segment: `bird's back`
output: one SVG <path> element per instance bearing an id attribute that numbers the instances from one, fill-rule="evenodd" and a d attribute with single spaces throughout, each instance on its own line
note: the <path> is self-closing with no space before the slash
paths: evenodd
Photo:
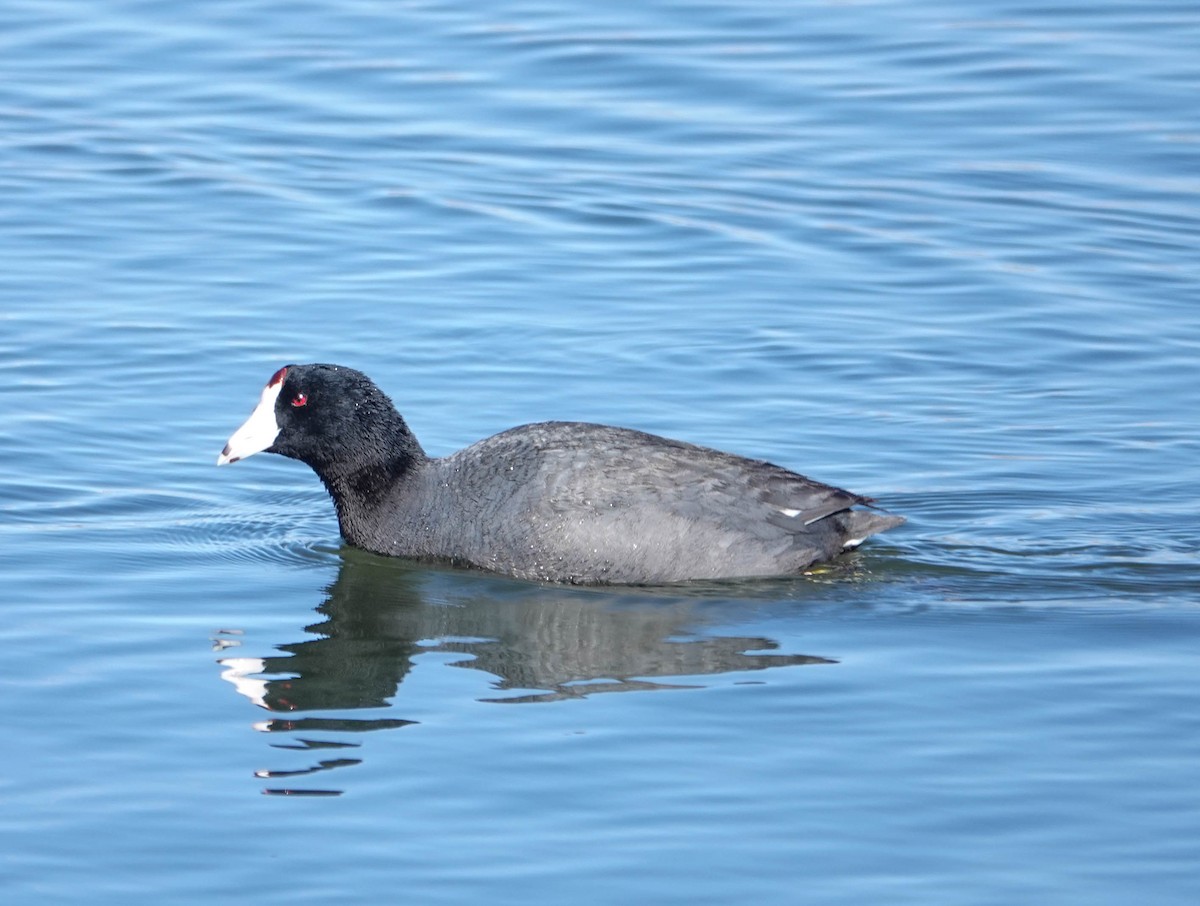
<path id="1" fill-rule="evenodd" d="M 425 523 L 458 527 L 435 542 L 442 550 L 430 553 L 527 578 L 588 583 L 658 583 L 702 579 L 793 574 L 903 520 L 897 517 L 850 509 L 866 499 L 771 464 L 627 429 L 573 422 L 545 422 L 511 429 L 479 442 L 447 458 L 432 461 L 439 508 L 457 510 L 455 519 L 425 519 Z"/>

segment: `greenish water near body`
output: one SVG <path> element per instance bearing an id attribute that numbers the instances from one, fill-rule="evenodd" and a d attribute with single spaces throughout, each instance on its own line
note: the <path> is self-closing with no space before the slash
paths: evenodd
<path id="1" fill-rule="evenodd" d="M 8 6 L 0 11 L 0 512 L 4 733 L 0 796 L 0 888 L 10 903 L 257 901 L 679 903 L 1194 903 L 1200 894 L 1200 720 L 1195 709 L 1200 501 L 1197 114 L 1199 14 L 1185 2 L 1033 7 L 1008 2 L 649 4 L 218 4 L 186 9 L 151 1 Z M 773 461 L 873 497 L 910 521 L 834 567 L 804 579 L 665 589 L 561 589 L 381 559 L 343 547 L 324 491 L 301 465 L 264 456 L 217 471 L 214 457 L 281 363 L 337 361 L 371 373 L 435 455 L 520 423 L 556 417 L 622 424 Z"/>

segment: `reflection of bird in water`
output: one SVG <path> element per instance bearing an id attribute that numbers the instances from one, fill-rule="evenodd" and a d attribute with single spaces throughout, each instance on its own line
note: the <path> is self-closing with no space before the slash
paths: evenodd
<path id="1" fill-rule="evenodd" d="M 656 682 L 660 678 L 701 676 L 802 664 L 833 663 L 821 657 L 770 653 L 779 647 L 773 640 L 755 637 L 689 637 L 697 618 L 691 605 L 656 601 L 633 607 L 607 607 L 602 600 L 551 596 L 497 605 L 488 601 L 458 613 L 461 629 L 439 643 L 436 650 L 461 652 L 475 657 L 454 665 L 483 670 L 498 677 L 494 685 L 499 691 L 526 690 L 526 694 L 485 699 L 500 702 L 546 701 L 613 691 L 680 688 L 696 683 Z"/>
<path id="2" fill-rule="evenodd" d="M 319 637 L 278 646 L 286 654 L 262 658 L 224 658 L 227 676 L 248 697 L 269 711 L 290 712 L 388 707 L 417 654 L 434 651 L 463 653 L 472 657 L 454 663 L 494 674 L 498 690 L 539 690 L 542 694 L 521 696 L 521 700 L 547 700 L 606 691 L 670 687 L 677 684 L 653 682 L 665 677 L 690 677 L 832 661 L 813 656 L 773 653 L 779 645 L 768 638 L 696 635 L 705 621 L 695 598 L 598 594 L 562 588 L 518 586 L 484 580 L 484 591 L 469 595 L 478 580 L 457 587 L 454 601 L 424 604 L 421 580 L 440 575 L 358 555 L 344 562 L 325 602 L 317 609 L 328 619 L 307 629 Z"/>
<path id="3" fill-rule="evenodd" d="M 696 684 L 696 677 L 804 664 L 834 663 L 821 657 L 774 653 L 779 644 L 768 638 L 696 634 L 705 624 L 714 622 L 698 599 L 655 595 L 612 595 L 567 588 L 530 586 L 473 575 L 427 571 L 349 551 L 325 602 L 317 609 L 326 620 L 307 628 L 313 639 L 276 646 L 280 654 L 264 657 L 222 657 L 223 677 L 258 706 L 281 715 L 258 726 L 267 731 L 348 733 L 405 726 L 412 721 L 394 718 L 362 718 L 310 713 L 390 707 L 417 654 L 428 652 L 452 652 L 468 655 L 453 665 L 480 670 L 496 677 L 493 688 L 513 695 L 489 697 L 484 701 L 531 702 L 584 696 L 600 692 L 674 688 Z M 292 748 L 310 749 L 352 746 L 303 738 Z M 311 770 L 323 770 L 357 762 L 352 759 L 330 759 Z"/>

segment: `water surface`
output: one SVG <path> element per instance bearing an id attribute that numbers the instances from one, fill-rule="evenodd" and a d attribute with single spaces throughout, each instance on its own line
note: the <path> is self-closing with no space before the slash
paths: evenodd
<path id="1" fill-rule="evenodd" d="M 1200 896 L 1200 711 L 1195 708 L 1200 532 L 1198 188 L 1200 11 L 1183 1 L 1032 6 L 1015 2 L 526 3 L 166 3 L 65 1 L 0 9 L 0 569 L 6 608 L 0 877 L 6 903 L 292 902 L 545 903 L 1195 903 Z M 265 455 L 218 472 L 214 458 L 279 364 L 331 360 L 366 370 L 395 399 L 427 450 L 439 455 L 521 422 L 559 417 L 622 424 L 766 459 L 878 498 L 909 523 L 811 578 L 662 589 L 563 589 L 376 558 L 344 547 L 320 483 L 301 465 Z"/>

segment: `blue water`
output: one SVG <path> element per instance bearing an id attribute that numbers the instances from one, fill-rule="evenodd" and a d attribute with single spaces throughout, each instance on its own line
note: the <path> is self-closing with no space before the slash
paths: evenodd
<path id="1" fill-rule="evenodd" d="M 0 687 L 0 893 L 5 903 L 438 903 L 1191 904 L 1200 901 L 1200 428 L 1200 9 L 1192 2 L 642 2 L 100 2 L 0 4 Z M 300 464 L 265 455 L 217 471 L 214 459 L 277 366 L 333 361 L 366 370 L 396 401 L 428 452 L 441 455 L 513 424 L 556 417 L 621 424 L 764 458 L 876 498 L 910 521 L 812 578 L 673 589 L 562 589 L 378 558 L 344 547 L 320 482 Z"/>

